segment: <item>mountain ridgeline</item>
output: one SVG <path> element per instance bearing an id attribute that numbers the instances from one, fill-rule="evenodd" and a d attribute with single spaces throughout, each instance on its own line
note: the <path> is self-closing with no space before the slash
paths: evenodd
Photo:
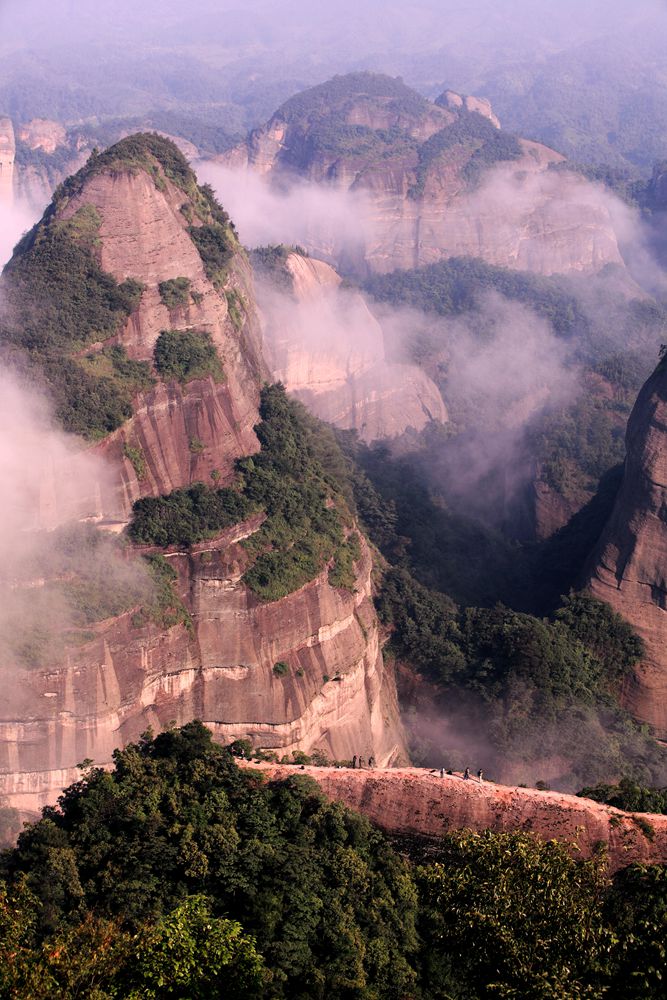
<path id="1" fill-rule="evenodd" d="M 364 219 L 363 230 L 347 241 L 331 233 L 314 233 L 310 248 L 318 255 L 345 262 L 349 271 L 362 275 L 416 267 L 452 256 L 473 255 L 493 264 L 542 273 L 597 272 L 606 265 L 623 263 L 608 210 L 592 185 L 567 169 L 551 170 L 565 158 L 546 146 L 503 132 L 487 101 L 446 93 L 434 104 L 392 76 L 364 72 L 342 75 L 294 96 L 282 105 L 265 125 L 253 131 L 245 142 L 217 158 L 230 167 L 246 167 L 284 186 L 303 178 L 354 193 L 359 199 L 357 210 Z"/>

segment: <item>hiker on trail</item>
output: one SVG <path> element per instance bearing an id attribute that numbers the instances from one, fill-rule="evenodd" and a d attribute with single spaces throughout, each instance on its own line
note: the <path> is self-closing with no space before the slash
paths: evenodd
<path id="1" fill-rule="evenodd" d="M 359 765 L 358 765 L 360 769 L 364 767 L 364 758 L 360 756 L 359 759 Z"/>
<path id="2" fill-rule="evenodd" d="M 368 763 L 369 768 L 374 768 L 375 764 L 375 759 L 372 755 L 371 757 L 370 755 Z"/>
<path id="3" fill-rule="evenodd" d="M 357 758 L 356 754 L 354 754 L 352 760 L 352 768 L 355 769 L 356 769 L 357 765 Z"/>
<path id="4" fill-rule="evenodd" d="M 483 770 L 480 768 L 478 771 L 478 777 L 479 783 L 482 783 L 483 781 Z"/>
<path id="5" fill-rule="evenodd" d="M 470 776 L 470 771 L 469 767 L 466 767 L 464 772 L 463 779 L 464 780 L 469 780 Z"/>

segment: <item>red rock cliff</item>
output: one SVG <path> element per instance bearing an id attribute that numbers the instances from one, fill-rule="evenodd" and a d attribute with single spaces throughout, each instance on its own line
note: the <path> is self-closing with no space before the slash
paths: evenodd
<path id="1" fill-rule="evenodd" d="M 21 678 L 5 700 L 0 723 L 0 793 L 7 803 L 29 813 L 54 800 L 65 785 L 76 778 L 76 764 L 87 757 L 101 764 L 110 761 L 113 749 L 137 738 L 150 725 L 156 732 L 173 722 L 179 724 L 200 717 L 223 743 L 241 737 L 283 753 L 320 747 L 336 758 L 351 758 L 353 753 L 374 754 L 381 764 L 406 759 L 393 675 L 383 665 L 376 614 L 371 599 L 372 558 L 365 543 L 357 565 L 355 593 L 329 586 L 326 572 L 280 602 L 261 604 L 240 581 L 248 560 L 239 542 L 256 528 L 257 520 L 227 530 L 218 540 L 166 556 L 179 573 L 179 590 L 193 620 L 191 629 L 182 623 L 165 630 L 154 625 L 136 626 L 131 612 L 96 625 L 92 639 L 68 653 L 66 660 Z M 277 661 L 287 662 L 290 671 L 280 676 L 272 669 Z"/>
<path id="2" fill-rule="evenodd" d="M 193 624 L 146 625 L 136 609 L 95 624 L 62 654 L 47 649 L 39 666 L 16 677 L 0 706 L 0 794 L 25 812 L 51 801 L 76 775 L 75 765 L 87 756 L 102 764 L 109 761 L 114 748 L 136 738 L 143 730 L 201 717 L 223 742 L 241 736 L 282 751 L 322 747 L 335 757 L 348 757 L 359 748 L 385 762 L 405 756 L 393 676 L 384 668 L 371 592 L 372 555 L 362 539 L 353 592 L 330 586 L 326 569 L 296 592 L 272 603 L 261 603 L 241 581 L 249 558 L 240 541 L 257 530 L 262 515 L 188 551 L 167 551 L 167 559 L 178 572 L 178 591 Z M 134 397 L 132 418 L 93 448 L 111 472 L 100 485 L 100 513 L 123 524 L 136 497 L 166 493 L 196 481 L 209 481 L 215 468 L 222 483 L 232 476 L 235 459 L 255 452 L 260 384 L 268 372 L 262 355 L 249 265 L 240 247 L 229 264 L 223 286 L 213 286 L 189 233 L 185 194 L 156 165 L 151 169 L 119 163 L 92 174 L 58 211 L 68 219 L 84 206 L 92 206 L 100 223 L 95 249 L 102 267 L 119 281 L 134 277 L 144 285 L 139 306 L 111 342 L 123 344 L 130 358 L 152 362 L 154 345 L 162 329 L 195 329 L 208 332 L 222 362 L 224 382 L 210 376 L 185 383 L 157 380 L 155 387 Z M 190 281 L 189 304 L 170 309 L 162 301 L 158 283 L 182 276 Z M 286 675 L 272 670 L 279 660 L 290 666 Z M 51 527 L 58 523 L 58 511 L 50 507 Z M 128 452 L 141 455 L 143 465 L 129 460 Z M 43 587 L 45 580 L 33 580 L 28 586 Z"/>
<path id="3" fill-rule="evenodd" d="M 382 274 L 398 268 L 415 268 L 447 257 L 471 255 L 496 265 L 542 273 L 595 272 L 622 261 L 607 204 L 597 188 L 573 172 L 549 169 L 565 160 L 563 156 L 539 143 L 520 139 L 515 160 L 497 159 L 493 152 L 472 159 L 483 144 L 479 136 L 465 133 L 466 123 L 487 119 L 491 133 L 498 124 L 488 102 L 474 99 L 445 107 L 430 103 L 395 79 L 360 73 L 334 79 L 292 98 L 244 143 L 219 159 L 229 166 L 253 170 L 283 188 L 294 176 L 361 195 L 356 211 L 365 228 L 360 264 Z M 338 259 L 350 250 L 333 236 L 333 230 L 312 235 L 312 251 Z M 448 142 L 447 130 L 458 125 L 463 134 Z"/>
<path id="4" fill-rule="evenodd" d="M 629 420 L 626 435 L 627 455 L 624 477 L 615 506 L 592 561 L 589 579 L 592 592 L 610 605 L 632 624 L 645 643 L 646 655 L 626 684 L 623 694 L 625 704 L 635 717 L 649 724 L 658 737 L 667 737 L 667 371 L 662 363 L 642 388 Z"/>
<path id="5" fill-rule="evenodd" d="M 607 845 L 610 869 L 615 870 L 634 862 L 667 863 L 667 815 L 631 814 L 587 799 L 565 794 L 462 780 L 462 775 L 447 775 L 441 779 L 437 773 L 415 768 L 358 770 L 310 767 L 302 768 L 250 764 L 261 767 L 270 777 L 281 780 L 295 774 L 307 774 L 316 781 L 326 796 L 360 812 L 390 834 L 436 838 L 450 831 L 464 829 L 479 831 L 490 829 L 495 832 L 530 831 L 545 839 L 576 845 L 582 857 L 590 857 L 600 844 Z"/>

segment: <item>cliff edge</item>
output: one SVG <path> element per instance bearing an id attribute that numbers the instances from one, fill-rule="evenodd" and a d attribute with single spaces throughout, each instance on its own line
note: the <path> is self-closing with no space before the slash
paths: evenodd
<path id="1" fill-rule="evenodd" d="M 576 796 L 527 788 L 504 786 L 488 782 L 464 781 L 459 774 L 441 776 L 436 772 L 415 768 L 361 770 L 248 764 L 260 768 L 272 780 L 283 780 L 296 774 L 305 774 L 314 779 L 327 797 L 359 811 L 387 833 L 400 836 L 436 839 L 449 831 L 464 829 L 479 831 L 490 829 L 495 832 L 530 831 L 547 840 L 553 839 L 575 845 L 583 857 L 590 857 L 602 844 L 607 846 L 610 870 L 626 867 L 633 862 L 667 863 L 667 815 L 632 814 Z"/>

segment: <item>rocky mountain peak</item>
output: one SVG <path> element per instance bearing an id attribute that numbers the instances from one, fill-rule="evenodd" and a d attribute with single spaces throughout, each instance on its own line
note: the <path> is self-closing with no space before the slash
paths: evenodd
<path id="1" fill-rule="evenodd" d="M 490 102 L 487 98 L 472 96 L 463 96 L 451 90 L 446 90 L 436 99 L 435 104 L 459 112 L 465 109 L 466 111 L 479 114 L 488 119 L 497 129 L 501 128 L 500 122 L 493 110 Z"/>
<path id="2" fill-rule="evenodd" d="M 404 755 L 393 675 L 383 665 L 378 621 L 372 601 L 372 557 L 347 508 L 312 458 L 311 425 L 280 387 L 262 388 L 270 373 L 263 357 L 251 267 L 230 219 L 209 188 L 199 186 L 184 157 L 170 141 L 152 134 L 131 136 L 98 155 L 59 187 L 43 218 L 19 244 L 1 279 L 6 311 L 0 319 L 0 341 L 7 352 L 22 357 L 34 380 L 47 384 L 60 425 L 86 438 L 96 509 L 86 512 L 102 531 L 91 528 L 89 557 L 71 573 L 63 600 L 60 550 L 23 583 L 37 595 L 29 604 L 67 610 L 48 619 L 46 644 L 18 648 L 16 619 L 0 621 L 0 649 L 15 671 L 15 694 L 0 714 L 0 790 L 11 805 L 29 812 L 54 799 L 84 756 L 104 764 L 116 747 L 134 739 L 149 725 L 157 730 L 176 720 L 203 719 L 222 741 L 243 737 L 284 752 L 321 747 L 336 757 L 350 757 L 357 747 L 385 762 Z M 62 468 L 43 475 L 37 488 L 48 499 L 49 527 L 59 527 L 73 512 L 59 505 Z M 134 584 L 115 588 L 98 550 L 100 537 Z M 1 578 L 0 592 L 7 603 L 17 600 L 15 581 Z M 124 533 L 125 544 L 114 550 L 108 529 Z"/>
<path id="3" fill-rule="evenodd" d="M 555 172 L 549 168 L 565 160 L 558 152 L 503 131 L 487 99 L 447 92 L 434 104 L 406 86 L 401 80 L 375 74 L 359 73 L 340 76 L 289 99 L 262 128 L 256 129 L 245 142 L 219 158 L 228 166 L 253 170 L 284 187 L 296 179 L 355 193 L 364 221 L 363 247 L 355 248 L 355 269 L 360 273 L 410 269 L 452 256 L 475 256 L 495 265 L 545 274 L 600 271 L 605 265 L 623 263 L 608 208 L 595 187 L 565 168 Z M 346 246 L 332 246 L 332 264 L 346 260 Z M 321 253 L 316 233 L 306 248 Z"/>
<path id="4" fill-rule="evenodd" d="M 156 134 L 130 136 L 101 154 L 94 154 L 83 168 L 59 186 L 41 221 L 18 246 L 2 280 L 12 311 L 4 338 L 27 350 L 38 372 L 47 369 L 58 415 L 66 429 L 100 442 L 95 446 L 114 469 L 115 488 L 106 494 L 105 516 L 123 519 L 139 495 L 164 493 L 198 480 L 208 480 L 214 468 L 223 480 L 231 475 L 235 459 L 258 449 L 252 426 L 258 421 L 259 388 L 265 374 L 249 264 L 237 240 L 233 225 L 209 188 L 199 186 L 188 163 L 173 143 Z M 168 335 L 175 344 L 199 344 L 211 363 L 183 369 L 181 378 L 168 378 L 160 368 L 155 351 Z M 142 456 L 133 462 L 127 455 Z"/>

